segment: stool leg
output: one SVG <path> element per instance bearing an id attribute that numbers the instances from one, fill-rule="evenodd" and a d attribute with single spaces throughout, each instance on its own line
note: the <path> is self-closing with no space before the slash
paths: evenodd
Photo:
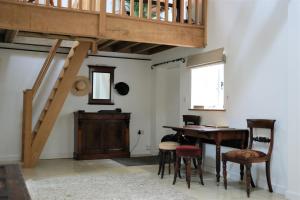
<path id="1" fill-rule="evenodd" d="M 169 176 L 171 173 L 171 151 L 169 151 L 168 154 L 169 170 Z"/>
<path id="2" fill-rule="evenodd" d="M 162 162 L 162 152 L 163 151 L 159 150 L 159 169 L 158 174 L 159 176 L 161 172 Z"/>
<path id="3" fill-rule="evenodd" d="M 198 159 L 198 166 L 197 166 L 200 179 L 201 184 L 204 185 L 203 179 L 202 164 L 202 157 L 198 157 L 197 161 Z"/>
<path id="4" fill-rule="evenodd" d="M 244 173 L 244 165 L 242 164 L 240 164 L 240 180 L 243 181 Z"/>
<path id="5" fill-rule="evenodd" d="M 182 178 L 181 173 L 181 157 L 179 157 L 178 165 L 179 163 L 178 175 L 180 179 Z"/>
<path id="6" fill-rule="evenodd" d="M 189 190 L 190 188 L 191 174 L 191 158 L 188 158 L 186 162 L 187 162 L 186 167 L 186 179 Z"/>
<path id="7" fill-rule="evenodd" d="M 192 160 L 193 162 L 193 166 L 194 164 L 195 169 L 197 169 L 197 162 L 195 158 L 193 158 Z"/>
<path id="8" fill-rule="evenodd" d="M 176 182 L 178 171 L 180 171 L 179 164 L 180 160 L 181 160 L 179 156 L 176 156 L 175 167 L 174 173 L 173 186 Z"/>
<path id="9" fill-rule="evenodd" d="M 165 166 L 165 160 L 166 154 L 165 156 L 166 152 L 164 151 L 162 151 L 162 168 L 161 175 L 161 179 L 163 179 Z"/>
<path id="10" fill-rule="evenodd" d="M 226 191 L 227 189 L 227 165 L 226 167 L 227 163 L 226 162 L 228 161 L 224 160 L 223 161 L 223 171 L 224 185 Z"/>

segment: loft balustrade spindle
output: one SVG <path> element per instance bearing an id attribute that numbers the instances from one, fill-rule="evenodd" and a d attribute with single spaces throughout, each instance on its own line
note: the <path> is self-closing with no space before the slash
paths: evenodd
<path id="1" fill-rule="evenodd" d="M 192 24 L 192 0 L 188 0 L 188 24 Z"/>
<path id="2" fill-rule="evenodd" d="M 176 21 L 177 17 L 177 4 L 176 6 L 177 0 L 173 0 L 172 11 L 172 21 L 174 24 L 177 20 Z"/>
<path id="3" fill-rule="evenodd" d="M 130 0 L 130 16 L 135 16 L 134 11 L 134 0 Z"/>
<path id="4" fill-rule="evenodd" d="M 143 18 L 143 0 L 139 0 L 139 18 Z"/>
<path id="5" fill-rule="evenodd" d="M 195 24 L 198 25 L 199 25 L 200 18 L 199 17 L 199 12 L 200 4 L 200 0 L 195 0 Z"/>
<path id="6" fill-rule="evenodd" d="M 152 0 L 148 0 L 148 5 L 147 12 L 148 10 L 147 15 L 147 19 L 152 19 Z"/>
<path id="7" fill-rule="evenodd" d="M 83 8 L 83 4 L 82 6 L 83 2 L 84 1 L 80 0 L 78 2 L 79 6 L 79 10 L 82 10 Z"/>
<path id="8" fill-rule="evenodd" d="M 89 4 L 88 9 L 90 11 L 92 11 L 92 8 L 93 0 L 89 0 Z"/>
<path id="9" fill-rule="evenodd" d="M 168 0 L 165 0 L 165 21 L 168 21 L 168 4 L 169 6 Z"/>
<path id="10" fill-rule="evenodd" d="M 160 0 L 157 0 L 156 3 L 156 12 L 157 20 L 160 21 Z"/>
<path id="11" fill-rule="evenodd" d="M 121 0 L 120 5 L 121 15 L 124 15 L 122 16 L 126 15 L 125 2 L 125 0 Z"/>
<path id="12" fill-rule="evenodd" d="M 184 9 L 185 11 L 184 4 L 184 0 L 180 0 L 180 23 L 184 23 Z"/>
<path id="13" fill-rule="evenodd" d="M 203 0 L 202 3 L 202 16 L 203 14 L 202 18 L 204 29 L 204 46 L 208 45 L 207 44 L 207 7 L 208 3 L 207 5 L 207 0 Z"/>
<path id="14" fill-rule="evenodd" d="M 116 12 L 116 0 L 112 0 L 112 14 L 115 14 Z"/>

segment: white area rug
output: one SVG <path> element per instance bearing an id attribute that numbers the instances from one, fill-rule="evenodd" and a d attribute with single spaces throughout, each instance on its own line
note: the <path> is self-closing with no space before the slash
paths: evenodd
<path id="1" fill-rule="evenodd" d="M 175 186 L 174 187 L 170 181 L 167 185 L 157 176 L 155 176 L 149 172 L 145 172 L 141 173 L 118 174 L 110 173 L 105 173 L 86 175 L 79 175 L 50 178 L 38 180 L 28 180 L 26 183 L 31 195 L 32 200 L 187 200 L 185 199 L 195 200 L 195 198 L 186 194 L 184 194 L 177 190 Z"/>

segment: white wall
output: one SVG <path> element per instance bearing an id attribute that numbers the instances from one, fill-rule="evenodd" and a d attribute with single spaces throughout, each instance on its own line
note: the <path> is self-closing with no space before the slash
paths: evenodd
<path id="1" fill-rule="evenodd" d="M 246 118 L 267 118 L 276 119 L 276 134 L 272 164 L 272 179 L 275 191 L 284 193 L 287 188 L 287 153 L 288 97 L 288 85 L 287 50 L 288 32 L 287 27 L 288 1 L 282 0 L 246 0 L 242 1 L 236 0 L 210 0 L 208 6 L 208 45 L 204 50 L 200 49 L 192 49 L 180 48 L 172 49 L 163 53 L 153 56 L 153 63 L 186 56 L 213 49 L 224 47 L 227 55 L 227 61 L 225 65 L 225 112 L 189 112 L 188 110 L 190 103 L 189 71 L 182 64 L 180 79 L 181 86 L 180 97 L 181 114 L 190 113 L 201 115 L 203 124 L 226 124 L 232 127 L 246 127 Z M 215 162 L 215 147 L 207 145 L 206 152 L 205 168 L 210 171 L 214 172 Z M 259 186 L 266 187 L 266 184 L 263 165 L 255 165 L 253 169 L 253 174 Z M 238 165 L 229 164 L 229 168 L 232 177 L 238 178 Z M 223 148 L 223 152 L 229 149 Z"/>
<path id="2" fill-rule="evenodd" d="M 155 106 L 154 104 L 155 110 L 155 118 L 154 120 L 155 126 L 154 130 L 156 131 L 155 143 L 153 146 L 154 152 L 158 152 L 158 145 L 162 137 L 167 134 L 174 133 L 171 130 L 163 128 L 162 126 L 167 125 L 180 125 L 180 100 L 178 97 L 180 94 L 180 82 L 178 81 L 180 76 L 180 69 L 178 65 L 174 64 L 175 65 L 170 65 L 166 68 L 157 68 L 153 71 L 154 79 L 155 79 L 153 83 L 155 88 L 155 94 L 154 98 Z"/>
<path id="3" fill-rule="evenodd" d="M 78 75 L 88 76 L 88 69 L 87 65 L 101 65 L 116 66 L 115 75 L 115 83 L 121 81 L 126 82 L 130 88 L 129 94 L 125 96 L 121 96 L 113 91 L 115 105 L 110 106 L 92 105 L 88 105 L 88 96 L 76 97 L 70 94 L 67 99 L 42 154 L 42 158 L 71 158 L 73 154 L 73 112 L 80 110 L 95 112 L 102 109 L 111 109 L 120 108 L 125 112 L 131 112 L 130 131 L 130 149 L 132 149 L 138 138 L 137 131 L 143 129 L 144 133 L 141 137 L 132 155 L 143 155 L 151 153 L 147 149 L 150 145 L 152 130 L 151 132 L 152 102 L 151 98 L 152 92 L 152 72 L 150 68 L 150 61 L 129 59 L 121 59 L 97 57 L 88 57 L 84 62 Z M 22 97 L 23 90 L 31 88 L 42 65 L 47 54 L 45 53 L 30 52 L 0 49 L 0 128 L 0 139 L 1 143 L 0 148 L 0 160 L 16 160 L 20 159 L 21 135 Z M 42 88 L 42 90 L 34 104 L 34 119 L 36 120 L 43 105 L 57 76 L 64 61 L 65 55 L 58 54 L 55 58 L 47 79 L 47 83 Z"/>
<path id="4" fill-rule="evenodd" d="M 299 38 L 300 30 L 300 1 L 296 0 L 291 0 L 289 3 L 288 25 L 289 29 L 289 38 L 288 45 L 289 43 L 288 53 L 289 51 L 288 60 L 288 88 L 289 86 L 288 95 L 288 185 L 287 196 L 290 199 L 300 199 L 300 194 L 299 190 L 300 186 L 299 180 L 300 174 L 300 161 L 297 157 L 300 153 L 300 106 L 299 102 L 300 88 L 300 71 L 299 69 L 300 59 L 299 55 L 300 51 L 300 42 Z"/>

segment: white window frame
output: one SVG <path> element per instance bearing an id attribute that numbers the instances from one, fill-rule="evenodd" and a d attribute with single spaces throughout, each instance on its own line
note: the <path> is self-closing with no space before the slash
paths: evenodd
<path id="1" fill-rule="evenodd" d="M 189 105 L 191 110 L 212 110 L 221 111 L 225 111 L 225 63 L 223 62 L 219 62 L 217 63 L 209 64 L 200 66 L 198 67 L 194 67 L 190 69 L 190 83 L 189 81 L 190 87 L 190 100 Z M 222 97 L 219 96 L 218 99 L 219 103 L 218 101 L 217 107 L 215 107 L 212 105 L 202 105 L 205 107 L 194 107 L 193 102 L 193 96 L 192 91 L 193 93 L 192 78 L 192 73 L 193 69 L 204 68 L 211 67 L 216 65 L 220 65 L 221 63 L 223 66 L 223 77 L 219 77 L 222 76 L 222 73 L 219 72 L 218 75 L 219 83 L 217 87 L 218 91 L 218 95 L 222 95 Z M 223 78 L 223 81 L 222 80 Z M 223 102 L 220 102 L 221 101 Z"/>

